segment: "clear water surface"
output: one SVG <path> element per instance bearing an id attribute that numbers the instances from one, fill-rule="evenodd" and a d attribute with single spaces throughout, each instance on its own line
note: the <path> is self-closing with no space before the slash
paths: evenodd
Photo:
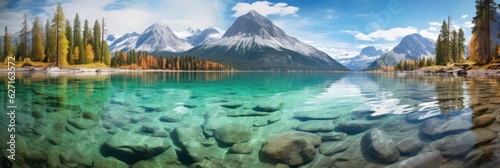
<path id="1" fill-rule="evenodd" d="M 295 166 L 312 167 L 384 167 L 394 163 L 419 156 L 428 164 L 439 162 L 438 167 L 493 167 L 500 162 L 499 132 L 500 122 L 500 78 L 472 78 L 449 76 L 429 76 L 387 73 L 283 72 L 123 72 L 125 73 L 79 75 L 65 74 L 18 73 L 16 80 L 16 161 L 1 159 L 2 165 L 8 167 L 15 165 L 22 167 L 148 167 L 185 167 L 195 164 L 207 167 L 221 165 L 228 167 L 270 167 L 287 161 L 272 158 L 262 151 L 263 143 L 270 137 L 291 131 L 309 132 L 322 139 L 322 144 L 314 147 L 316 153 L 313 160 L 307 159 Z M 245 147 L 250 147 L 250 154 L 238 154 L 231 149 L 232 143 L 226 143 L 214 134 L 218 128 L 235 126 L 236 125 L 249 130 L 250 138 L 244 141 Z M 379 147 L 395 148 L 400 156 L 392 161 L 385 160 L 369 149 L 370 143 L 365 136 L 376 129 L 384 132 L 386 144 Z M 8 141 L 7 126 L 9 115 L 0 115 L 3 144 Z M 0 94 L 0 107 L 7 111 L 8 94 Z M 302 118 L 297 115 L 305 113 L 311 116 L 328 115 L 329 119 Z M 2 75 L 0 86 L 2 93 L 7 93 L 7 78 Z M 270 112 L 261 112 L 256 107 L 266 105 L 278 108 Z M 6 145 L 1 145 L 2 153 L 7 157 Z M 423 155 L 438 150 L 440 155 Z"/>

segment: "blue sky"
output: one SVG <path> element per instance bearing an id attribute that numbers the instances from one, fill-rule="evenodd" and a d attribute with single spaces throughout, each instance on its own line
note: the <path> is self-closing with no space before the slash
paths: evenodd
<path id="1" fill-rule="evenodd" d="M 363 47 L 372 45 L 379 49 L 392 49 L 403 36 L 413 33 L 419 33 L 435 40 L 439 31 L 441 22 L 450 15 L 456 28 L 463 28 L 466 33 L 466 39 L 470 37 L 471 18 L 475 15 L 474 0 L 468 0 L 328 0 L 317 0 L 313 1 L 295 0 L 242 1 L 238 0 L 96 0 L 61 0 L 67 20 L 73 20 L 77 11 L 82 19 L 88 19 L 91 24 L 97 19 L 106 18 L 108 34 L 113 34 L 118 36 L 134 31 L 140 33 L 154 22 L 171 27 L 175 31 L 180 32 L 190 27 L 203 29 L 209 27 L 214 27 L 226 30 L 238 16 L 243 14 L 252 9 L 268 17 L 288 34 L 297 38 L 335 57 L 342 55 L 353 56 L 359 52 Z M 14 1 L 0 1 L 0 18 L 1 34 L 5 34 L 2 27 L 9 26 L 10 31 L 15 32 L 20 30 L 22 14 L 26 12 L 31 20 L 36 16 L 40 16 L 45 20 L 53 15 L 58 0 L 18 0 Z"/>

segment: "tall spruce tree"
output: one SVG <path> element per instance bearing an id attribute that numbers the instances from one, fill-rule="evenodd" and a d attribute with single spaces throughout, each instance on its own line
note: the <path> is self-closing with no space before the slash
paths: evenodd
<path id="1" fill-rule="evenodd" d="M 88 20 L 85 20 L 84 23 L 83 34 L 83 38 L 82 40 L 85 47 L 86 49 L 88 44 L 89 46 L 91 39 L 90 41 L 91 37 L 91 36 Z M 82 63 L 90 63 L 94 60 L 88 60 L 87 58 L 87 54 L 86 52 L 89 50 L 85 50 L 85 54 L 84 58 Z M 80 50 L 82 50 L 81 48 Z M 80 59 L 82 59 L 81 57 Z"/>
<path id="2" fill-rule="evenodd" d="M 31 59 L 34 61 L 43 61 L 44 57 L 45 59 L 44 37 L 43 33 L 42 24 L 40 18 L 37 16 L 34 21 L 33 23 L 32 32 L 32 46 Z"/>
<path id="3" fill-rule="evenodd" d="M 459 59 L 459 50 L 458 45 L 459 47 L 459 41 L 458 34 L 456 30 L 453 30 L 451 34 L 452 34 L 451 37 L 451 52 L 452 60 L 450 61 L 455 62 L 457 63 Z"/>
<path id="4" fill-rule="evenodd" d="M 469 46 L 477 46 L 476 48 L 472 48 L 471 55 L 470 59 L 471 59 L 479 64 L 486 64 L 490 63 L 493 57 L 492 46 L 492 41 L 490 31 L 491 33 L 491 28 L 490 23 L 496 21 L 494 15 L 496 11 L 497 7 L 496 3 L 492 0 L 476 0 L 476 15 L 473 19 L 474 26 L 472 29 L 473 37 L 470 42 Z"/>
<path id="5" fill-rule="evenodd" d="M 101 28 L 99 23 L 97 19 L 94 23 L 93 32 L 93 41 L 94 61 L 101 61 L 101 47 Z"/>
<path id="6" fill-rule="evenodd" d="M 25 58 L 29 57 L 28 38 L 28 25 L 27 20 L 28 18 L 27 13 L 24 13 L 23 17 L 22 28 L 20 32 L 20 41 L 18 51 L 19 58 L 16 58 L 16 60 L 21 60 Z"/>
<path id="7" fill-rule="evenodd" d="M 86 51 L 85 49 L 86 45 L 82 38 L 81 22 L 80 21 L 79 15 L 78 12 L 75 16 L 73 29 L 74 29 L 73 33 L 74 41 L 74 48 L 78 47 L 79 49 L 78 58 L 80 59 L 75 59 L 79 61 L 75 62 L 78 64 L 85 63 Z"/>
<path id="8" fill-rule="evenodd" d="M 6 25 L 4 31 L 5 32 L 4 39 L 3 56 L 2 60 L 4 60 L 9 56 L 14 56 L 13 46 L 12 45 L 10 31 L 9 33 L 8 28 Z"/>
<path id="9" fill-rule="evenodd" d="M 466 41 L 463 29 L 461 27 L 458 32 L 458 58 L 457 62 L 462 63 L 464 61 L 464 57 L 466 53 L 465 52 L 465 43 Z"/>
<path id="10" fill-rule="evenodd" d="M 75 60 L 70 56 L 73 54 L 73 48 L 74 50 L 73 44 L 74 46 L 74 41 L 72 29 L 71 25 L 69 20 L 66 20 L 66 37 L 68 41 L 68 52 L 66 56 L 66 60 L 69 60 L 69 64 L 73 65 L 75 64 Z"/>
<path id="11" fill-rule="evenodd" d="M 66 39 L 65 21 L 66 21 L 61 3 L 58 3 L 56 10 L 54 14 L 54 17 L 52 21 L 52 28 L 56 35 L 56 66 L 66 66 L 68 65 L 66 57 L 68 52 L 69 44 L 67 37 Z"/>
<path id="12" fill-rule="evenodd" d="M 55 45 L 56 43 L 55 38 L 55 34 L 53 30 L 50 25 L 48 18 L 45 25 L 45 57 L 44 61 L 47 62 L 54 62 L 55 60 L 55 51 L 56 47 Z"/>

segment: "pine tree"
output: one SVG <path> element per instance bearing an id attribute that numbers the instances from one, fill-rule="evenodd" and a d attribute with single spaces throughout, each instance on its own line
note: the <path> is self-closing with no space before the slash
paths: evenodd
<path id="1" fill-rule="evenodd" d="M 10 31 L 9 33 L 8 28 L 6 25 L 4 30 L 5 32 L 4 39 L 3 56 L 2 60 L 6 60 L 4 59 L 10 56 L 14 56 L 13 46 L 12 45 Z"/>
<path id="2" fill-rule="evenodd" d="M 465 49 L 465 44 L 466 40 L 464 36 L 464 32 L 463 29 L 460 28 L 458 34 L 458 58 L 457 62 L 460 63 L 462 63 L 464 61 Z"/>
<path id="3" fill-rule="evenodd" d="M 75 47 L 72 54 L 71 54 L 70 58 L 70 62 L 78 62 L 80 53 L 79 47 L 77 46 L 75 46 Z"/>
<path id="4" fill-rule="evenodd" d="M 46 39 L 45 46 L 45 51 L 46 59 L 43 61 L 50 62 L 54 62 L 55 60 L 55 50 L 56 48 L 55 43 L 56 45 L 55 38 L 55 34 L 51 28 L 49 21 L 49 20 L 46 21 L 45 30 L 45 41 Z"/>
<path id="5" fill-rule="evenodd" d="M 73 29 L 74 29 L 73 33 L 74 41 L 74 48 L 78 47 L 80 51 L 79 50 L 79 54 L 78 58 L 80 59 L 74 59 L 79 61 L 76 62 L 80 64 L 85 63 L 86 52 L 85 51 L 86 42 L 84 42 L 82 38 L 81 25 L 81 24 L 78 12 L 75 16 Z"/>
<path id="6" fill-rule="evenodd" d="M 108 66 L 111 66 L 111 53 L 108 45 L 106 41 L 103 41 L 103 47 L 105 47 L 101 50 L 103 50 L 103 63 Z"/>
<path id="7" fill-rule="evenodd" d="M 90 37 L 91 35 L 89 27 L 88 22 L 86 19 L 84 22 L 83 36 L 83 40 L 82 38 L 83 43 L 85 46 L 89 45 L 91 41 L 91 37 Z M 82 63 L 87 64 L 85 63 L 90 63 L 94 60 L 88 60 L 87 53 L 87 49 L 85 52 L 85 56 Z M 81 57 L 80 59 L 82 59 Z"/>
<path id="8" fill-rule="evenodd" d="M 443 46 L 442 34 L 439 34 L 438 37 L 436 44 L 435 51 L 436 57 L 435 55 L 436 63 L 437 65 L 441 65 L 445 64 L 444 61 L 444 50 L 443 48 L 444 44 Z"/>
<path id="9" fill-rule="evenodd" d="M 101 28 L 99 23 L 97 19 L 94 23 L 93 32 L 93 41 L 94 57 L 94 61 L 101 61 L 99 60 L 101 57 Z"/>
<path id="10" fill-rule="evenodd" d="M 17 60 L 21 60 L 25 58 L 28 58 L 29 55 L 27 54 L 29 53 L 28 48 L 28 32 L 27 13 L 24 13 L 23 17 L 22 28 L 20 34 L 20 42 L 18 50 L 18 55 L 21 56 L 15 59 Z"/>
<path id="11" fill-rule="evenodd" d="M 65 20 L 63 9 L 61 3 L 58 3 L 58 5 L 54 14 L 54 17 L 52 21 L 52 28 L 53 30 L 56 34 L 56 40 L 57 38 L 56 45 L 56 66 L 66 66 L 68 65 L 66 57 L 68 52 L 69 44 L 67 37 L 66 39 L 65 24 Z"/>
<path id="12" fill-rule="evenodd" d="M 491 30 L 490 23 L 496 21 L 494 15 L 496 11 L 497 7 L 496 3 L 492 0 L 476 0 L 476 15 L 473 19 L 474 26 L 472 30 L 473 35 L 476 37 L 470 41 L 471 45 L 477 45 L 477 48 L 472 48 L 475 50 L 471 51 L 478 57 L 472 57 L 471 59 L 479 64 L 486 64 L 490 63 L 493 57 L 492 46 L 492 40 L 490 34 Z"/>
<path id="13" fill-rule="evenodd" d="M 34 61 L 43 61 L 45 57 L 44 38 L 42 27 L 42 24 L 39 17 L 37 16 L 34 21 L 33 23 L 32 32 L 32 50 L 31 54 L 33 62 Z"/>
<path id="14" fill-rule="evenodd" d="M 70 23 L 69 20 L 66 20 L 66 37 L 68 41 L 68 52 L 66 56 L 67 60 L 71 60 L 69 62 L 69 64 L 73 65 L 75 64 L 74 59 L 71 58 L 71 56 L 73 52 L 74 46 L 73 48 L 74 42 L 72 28 Z"/>
<path id="15" fill-rule="evenodd" d="M 458 40 L 459 40 L 457 31 L 455 30 L 453 30 L 451 38 L 451 54 L 452 58 L 451 62 L 458 62 L 459 58 L 458 59 L 459 55 Z"/>

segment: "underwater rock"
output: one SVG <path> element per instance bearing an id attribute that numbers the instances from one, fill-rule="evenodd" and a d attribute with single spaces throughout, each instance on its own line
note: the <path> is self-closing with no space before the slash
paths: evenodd
<path id="1" fill-rule="evenodd" d="M 184 119 L 184 115 L 176 114 L 169 114 L 171 115 L 162 116 L 158 119 L 162 122 L 178 122 L 183 120 Z"/>
<path id="2" fill-rule="evenodd" d="M 92 128 L 98 125 L 99 120 L 99 116 L 96 115 L 96 114 L 88 112 L 84 112 L 80 118 L 79 116 L 68 118 L 67 122 L 77 128 L 85 130 L 88 129 Z"/>
<path id="3" fill-rule="evenodd" d="M 152 134 L 159 130 L 160 130 L 160 128 L 156 126 L 149 124 L 144 124 L 140 129 L 141 132 Z"/>
<path id="4" fill-rule="evenodd" d="M 398 143 L 398 148 L 401 154 L 411 154 L 419 152 L 423 147 L 424 145 L 424 143 L 417 138 L 419 137 L 410 137 L 403 140 Z"/>
<path id="5" fill-rule="evenodd" d="M 164 110 L 164 107 L 159 104 L 146 104 L 138 106 L 141 107 L 145 109 L 145 112 L 160 112 Z"/>
<path id="6" fill-rule="evenodd" d="M 301 120 L 330 120 L 339 118 L 341 115 L 337 113 L 331 112 L 299 112 L 294 114 L 294 118 Z"/>
<path id="7" fill-rule="evenodd" d="M 179 159 L 177 155 L 176 150 L 173 148 L 169 148 L 169 149 L 159 155 L 148 160 L 142 160 L 132 165 L 132 168 L 159 168 L 157 167 L 164 168 L 185 168 L 178 159 Z"/>
<path id="8" fill-rule="evenodd" d="M 491 114 L 484 114 L 486 115 L 482 115 L 475 118 L 473 118 L 473 122 L 474 124 L 473 128 L 478 128 L 485 127 L 489 125 L 495 121 L 495 115 Z"/>
<path id="9" fill-rule="evenodd" d="M 302 123 L 298 125 L 296 129 L 300 131 L 311 132 L 329 132 L 335 130 L 335 124 L 330 120 L 310 120 L 308 121 L 302 122 Z"/>
<path id="10" fill-rule="evenodd" d="M 439 151 L 434 151 L 432 152 L 427 152 L 407 159 L 402 161 L 400 161 L 391 165 L 386 167 L 387 168 L 401 168 L 405 167 L 411 168 L 409 167 L 420 168 L 438 168 L 442 165 L 443 157 Z"/>
<path id="11" fill-rule="evenodd" d="M 202 126 L 203 126 L 203 132 L 209 136 L 214 136 L 215 132 L 216 129 L 225 124 L 228 124 L 232 122 L 228 117 L 219 117 L 215 118 L 207 118 Z"/>
<path id="12" fill-rule="evenodd" d="M 253 148 L 247 144 L 241 143 L 237 143 L 233 145 L 232 145 L 229 151 L 232 153 L 239 154 L 249 154 L 253 152 Z"/>
<path id="13" fill-rule="evenodd" d="M 188 104 L 184 104 L 183 106 L 189 109 L 192 109 L 198 107 L 196 105 Z"/>
<path id="14" fill-rule="evenodd" d="M 269 124 L 268 120 L 263 118 L 258 119 L 254 120 L 253 126 L 256 127 L 260 127 L 265 126 Z"/>
<path id="15" fill-rule="evenodd" d="M 180 126 L 175 129 L 177 136 L 178 140 L 182 145 L 192 159 L 196 161 L 200 161 L 207 158 L 223 158 L 225 151 L 213 144 L 209 145 L 207 143 L 217 143 L 210 139 L 206 139 L 200 126 L 190 125 L 183 125 L 185 126 Z"/>
<path id="16" fill-rule="evenodd" d="M 261 112 L 273 112 L 277 111 L 281 109 L 283 105 L 283 103 L 264 102 L 262 102 L 257 105 L 257 106 L 253 108 L 253 110 Z"/>
<path id="17" fill-rule="evenodd" d="M 128 168 L 129 166 L 125 163 L 113 157 L 108 157 L 106 158 L 99 158 L 94 160 L 94 167 L 97 168 Z"/>
<path id="18" fill-rule="evenodd" d="M 399 151 L 397 147 L 397 143 L 385 132 L 379 129 L 375 128 L 365 134 L 362 139 L 362 143 L 364 143 L 368 152 L 377 158 L 385 162 L 395 162 L 399 160 L 400 155 Z"/>
<path id="19" fill-rule="evenodd" d="M 276 122 L 280 120 L 281 120 L 281 119 L 283 115 L 284 114 L 279 113 L 277 114 L 275 114 L 268 118 L 268 123 L 271 124 Z"/>
<path id="20" fill-rule="evenodd" d="M 322 143 L 319 148 L 320 153 L 326 156 L 330 156 L 343 151 L 347 150 L 356 140 L 350 139 L 348 139 L 344 141 L 333 142 L 333 141 Z"/>
<path id="21" fill-rule="evenodd" d="M 337 130 L 343 132 L 348 133 L 359 132 L 363 132 L 369 129 L 374 126 L 375 126 L 375 123 L 371 121 L 361 120 L 354 120 L 352 121 L 347 121 L 339 122 L 336 127 Z"/>
<path id="22" fill-rule="evenodd" d="M 344 140 L 347 136 L 347 134 L 342 132 L 328 132 L 330 133 L 326 133 L 322 135 L 322 141 L 337 141 Z"/>
<path id="23" fill-rule="evenodd" d="M 321 138 L 315 134 L 303 132 L 294 131 L 292 132 L 287 132 L 273 136 L 267 139 L 263 144 L 262 151 L 265 155 L 277 160 L 283 161 L 285 163 L 290 166 L 297 166 L 301 165 L 306 162 L 313 160 L 316 155 L 315 147 L 321 145 Z"/>
<path id="24" fill-rule="evenodd" d="M 244 103 L 242 102 L 232 102 L 228 103 L 225 103 L 220 106 L 231 109 L 236 109 L 244 105 Z"/>
<path id="25" fill-rule="evenodd" d="M 171 146 L 169 139 L 161 138 L 147 136 L 125 131 L 117 133 L 107 140 L 104 145 L 115 154 L 120 158 L 120 156 L 147 159 L 151 158 L 163 152 Z"/>
<path id="26" fill-rule="evenodd" d="M 251 138 L 251 129 L 246 126 L 238 124 L 229 124 L 227 125 L 223 125 L 215 130 L 215 138 L 225 143 L 230 144 L 249 141 Z"/>
<path id="27" fill-rule="evenodd" d="M 231 168 L 227 166 L 226 165 L 223 160 L 207 160 L 205 159 L 190 165 L 189 168 Z"/>
<path id="28" fill-rule="evenodd" d="M 285 164 L 279 163 L 275 165 L 274 168 L 289 168 L 291 167 Z"/>
<path id="29" fill-rule="evenodd" d="M 164 138 L 169 137 L 169 133 L 163 130 L 156 130 L 151 136 L 155 137 L 159 137 Z"/>
<path id="30" fill-rule="evenodd" d="M 77 133 L 77 129 L 73 126 L 71 125 L 67 125 L 65 128 L 66 131 L 73 134 Z"/>
<path id="31" fill-rule="evenodd" d="M 498 136 L 493 132 L 485 128 L 481 128 L 470 131 L 465 132 L 460 134 L 447 136 L 439 140 L 434 142 L 433 144 L 436 149 L 439 149 L 444 156 L 460 156 L 466 154 L 473 149 L 475 145 L 495 139 Z"/>
<path id="32" fill-rule="evenodd" d="M 494 167 L 498 165 L 500 165 L 500 144 L 494 144 L 496 145 L 491 145 L 480 148 L 475 149 L 470 152 L 464 157 L 465 167 Z"/>
<path id="33" fill-rule="evenodd" d="M 333 168 L 338 166 L 334 165 L 337 160 L 333 157 L 329 156 L 325 156 L 320 154 L 321 155 L 318 155 L 310 162 L 305 165 L 299 166 L 299 168 Z"/>
<path id="34" fill-rule="evenodd" d="M 227 116 L 230 117 L 238 117 L 255 116 L 266 116 L 270 114 L 266 112 L 258 112 L 246 110 L 243 111 L 232 111 L 227 113 Z"/>
<path id="35" fill-rule="evenodd" d="M 427 120 L 423 122 L 420 128 L 420 131 L 424 134 L 432 137 L 437 136 L 441 136 L 441 134 L 448 132 L 462 131 L 469 130 L 472 128 L 473 124 L 470 119 L 470 116 L 465 115 L 467 116 L 458 116 L 447 119 L 437 118 L 432 118 Z"/>

